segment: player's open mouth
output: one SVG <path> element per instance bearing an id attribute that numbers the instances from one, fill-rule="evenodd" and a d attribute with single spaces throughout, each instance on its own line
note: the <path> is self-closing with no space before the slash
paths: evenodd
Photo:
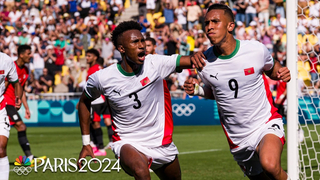
<path id="1" fill-rule="evenodd" d="M 145 56 L 146 54 L 144 50 L 142 53 L 141 51 L 138 55 L 138 59 L 141 61 L 144 61 L 145 60 Z"/>

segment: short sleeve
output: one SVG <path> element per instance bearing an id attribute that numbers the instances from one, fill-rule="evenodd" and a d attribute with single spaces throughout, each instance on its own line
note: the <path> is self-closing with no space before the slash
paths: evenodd
<path id="1" fill-rule="evenodd" d="M 99 79 L 99 72 L 97 72 L 91 75 L 90 75 L 86 83 L 84 90 L 85 94 L 89 99 L 94 100 L 98 98 L 102 94 L 102 90 Z"/>
<path id="2" fill-rule="evenodd" d="M 14 60 L 13 62 L 9 56 L 6 59 L 8 58 L 7 62 L 9 63 L 8 66 L 8 70 L 7 79 L 10 83 L 14 83 L 18 82 L 18 76 L 15 64 L 14 65 Z"/>
<path id="3" fill-rule="evenodd" d="M 268 49 L 263 45 L 262 44 L 263 51 L 264 65 L 263 70 L 265 71 L 269 71 L 273 68 L 274 64 L 274 60 Z"/>
<path id="4" fill-rule="evenodd" d="M 158 71 L 161 77 L 164 78 L 165 78 L 175 71 L 176 68 L 179 67 L 180 63 L 180 55 L 175 54 L 175 55 L 168 56 L 164 55 L 149 55 L 152 61 L 152 63 Z"/>

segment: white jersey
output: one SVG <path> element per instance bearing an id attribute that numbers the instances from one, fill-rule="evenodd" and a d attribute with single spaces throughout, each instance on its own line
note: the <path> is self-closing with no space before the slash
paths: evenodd
<path id="1" fill-rule="evenodd" d="M 18 82 L 18 76 L 14 62 L 9 56 L 4 53 L 1 53 L 0 51 L 0 101 L 1 103 L 4 98 L 3 95 L 5 91 L 6 87 L 5 88 L 5 83 L 6 77 L 9 82 Z"/>
<path id="2" fill-rule="evenodd" d="M 207 58 L 206 65 L 199 74 L 205 85 L 211 88 L 219 109 L 220 120 L 228 140 L 230 146 L 231 152 L 236 152 L 239 150 L 238 146 L 241 142 L 245 141 L 248 136 L 256 131 L 261 126 L 270 120 L 278 118 L 281 118 L 273 104 L 272 95 L 269 89 L 267 82 L 265 82 L 263 72 L 273 69 L 274 63 L 273 59 L 266 47 L 262 44 L 256 41 L 241 41 L 237 40 L 236 47 L 233 53 L 227 56 L 217 56 L 213 47 L 210 48 L 204 53 Z"/>
<path id="3" fill-rule="evenodd" d="M 144 64 L 138 72 L 128 73 L 123 70 L 120 64 L 114 64 L 91 75 L 88 80 L 84 91 L 89 98 L 94 99 L 101 94 L 105 95 L 110 108 L 113 121 L 113 128 L 114 130 L 113 141 L 119 141 L 136 142 L 143 146 L 150 147 L 157 147 L 163 145 L 170 144 L 172 140 L 173 124 L 171 102 L 170 94 L 164 78 L 174 72 L 180 61 L 180 56 L 176 55 L 169 56 L 155 55 L 147 55 Z"/>

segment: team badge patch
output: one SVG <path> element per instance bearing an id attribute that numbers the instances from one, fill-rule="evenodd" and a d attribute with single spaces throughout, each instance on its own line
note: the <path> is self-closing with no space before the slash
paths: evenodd
<path id="1" fill-rule="evenodd" d="M 4 74 L 5 72 L 5 70 L 0 70 L 0 74 Z"/>
<path id="2" fill-rule="evenodd" d="M 148 77 L 146 77 L 140 81 L 141 85 L 143 86 L 147 85 L 150 81 Z"/>
<path id="3" fill-rule="evenodd" d="M 244 72 L 245 76 L 249 75 L 254 74 L 254 68 L 252 67 L 250 68 L 244 69 Z"/>

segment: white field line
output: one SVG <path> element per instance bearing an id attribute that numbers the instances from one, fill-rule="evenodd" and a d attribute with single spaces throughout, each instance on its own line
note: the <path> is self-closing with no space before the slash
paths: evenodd
<path id="1" fill-rule="evenodd" d="M 223 149 L 208 149 L 210 150 L 205 150 L 191 151 L 183 152 L 179 153 L 179 155 L 190 154 L 202 153 L 209 152 L 220 151 Z"/>

